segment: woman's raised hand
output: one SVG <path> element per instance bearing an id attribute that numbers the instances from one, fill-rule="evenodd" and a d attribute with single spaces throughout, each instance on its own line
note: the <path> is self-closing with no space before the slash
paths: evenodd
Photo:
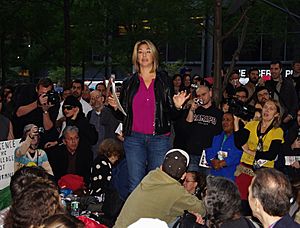
<path id="1" fill-rule="evenodd" d="M 184 104 L 186 100 L 190 98 L 190 94 L 187 95 L 186 91 L 182 91 L 178 93 L 173 96 L 173 101 L 175 105 L 175 106 L 177 109 L 181 109 L 182 105 Z"/>

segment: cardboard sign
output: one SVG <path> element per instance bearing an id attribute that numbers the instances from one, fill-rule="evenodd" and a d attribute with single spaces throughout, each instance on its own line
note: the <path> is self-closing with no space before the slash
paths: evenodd
<path id="1" fill-rule="evenodd" d="M 14 139 L 16 140 L 0 141 L 0 190 L 8 186 L 10 183 L 11 176 L 14 174 L 14 156 L 15 150 L 18 146 L 19 148 L 20 140 L 21 139 Z"/>

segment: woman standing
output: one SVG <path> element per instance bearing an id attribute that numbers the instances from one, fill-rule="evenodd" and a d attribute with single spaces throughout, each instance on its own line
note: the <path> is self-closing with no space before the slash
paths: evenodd
<path id="1" fill-rule="evenodd" d="M 182 106 L 188 97 L 184 91 L 174 96 L 172 101 L 173 89 L 171 80 L 166 73 L 157 71 L 158 65 L 158 51 L 152 42 L 148 40 L 142 40 L 135 44 L 132 57 L 132 61 L 136 71 L 131 77 L 126 78 L 123 82 L 120 95 L 120 102 L 127 115 L 123 115 L 117 108 L 116 102 L 113 97 L 109 97 L 108 102 L 116 111 L 116 117 L 123 121 L 124 137 L 125 135 L 124 146 L 128 167 L 129 177 L 129 192 L 133 191 L 147 172 L 161 166 L 165 154 L 170 148 L 170 137 L 171 119 L 175 118 L 178 111 Z"/>
<path id="2" fill-rule="evenodd" d="M 283 130 L 279 127 L 280 123 L 280 110 L 279 103 L 274 100 L 269 100 L 264 105 L 262 109 L 262 117 L 261 121 L 251 121 L 245 125 L 244 129 L 239 130 L 236 142 L 240 142 L 242 146 L 243 152 L 240 165 L 238 166 L 235 174 L 237 183 L 243 202 L 247 203 L 248 192 L 248 188 L 254 175 L 254 170 L 262 167 L 273 168 L 275 160 L 280 151 L 281 145 L 283 142 Z M 243 206 L 246 213 L 249 208 L 245 203 Z M 235 121 L 235 129 L 238 129 L 238 121 Z"/>

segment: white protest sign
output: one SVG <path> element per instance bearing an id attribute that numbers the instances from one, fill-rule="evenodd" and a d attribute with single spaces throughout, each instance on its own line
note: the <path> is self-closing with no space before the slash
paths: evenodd
<path id="1" fill-rule="evenodd" d="M 206 152 L 204 149 L 200 158 L 199 166 L 202 167 L 206 168 L 210 168 L 210 167 L 206 159 Z"/>
<path id="2" fill-rule="evenodd" d="M 14 139 L 16 140 L 0 141 L 0 190 L 8 186 L 10 183 L 11 176 L 14 174 L 14 153 L 16 148 L 19 147 L 20 141 L 20 139 Z"/>

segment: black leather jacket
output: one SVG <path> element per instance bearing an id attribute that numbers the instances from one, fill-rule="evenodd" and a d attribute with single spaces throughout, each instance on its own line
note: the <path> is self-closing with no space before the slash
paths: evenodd
<path id="1" fill-rule="evenodd" d="M 152 134 L 165 134 L 170 132 L 171 124 L 171 119 L 176 118 L 179 114 L 174 105 L 172 97 L 174 93 L 172 84 L 171 80 L 166 73 L 162 72 L 157 72 L 154 84 L 155 98 L 156 103 L 155 114 L 155 132 Z M 123 121 L 123 132 L 125 136 L 131 134 L 132 129 L 133 117 L 133 113 L 132 108 L 133 98 L 138 90 L 140 83 L 137 72 L 134 75 L 124 79 L 120 95 L 120 102 L 123 108 L 127 115 L 125 116 L 118 110 L 115 112 L 116 116 L 119 120 Z"/>

